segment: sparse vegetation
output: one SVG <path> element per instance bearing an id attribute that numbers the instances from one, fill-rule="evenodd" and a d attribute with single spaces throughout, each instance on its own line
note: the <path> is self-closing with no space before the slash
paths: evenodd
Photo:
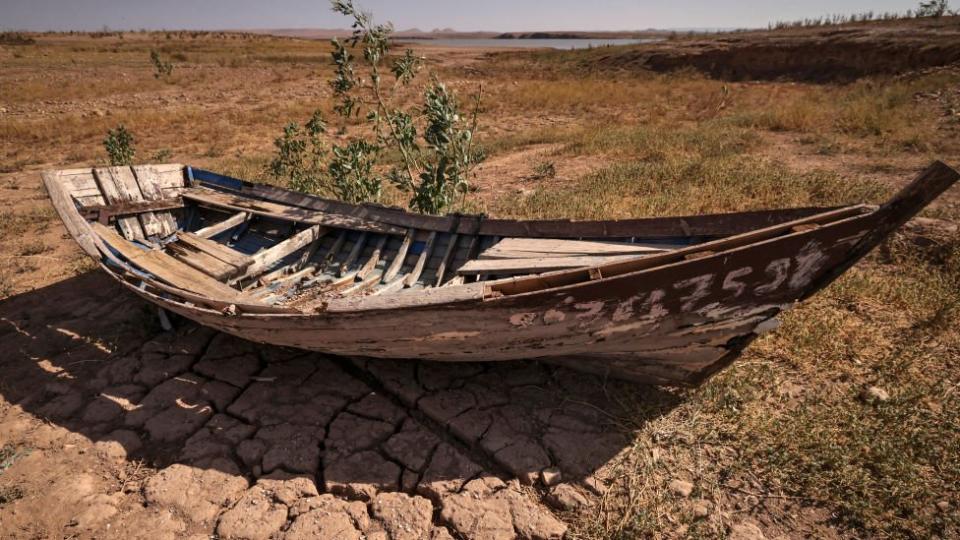
<path id="1" fill-rule="evenodd" d="M 122 165 L 132 165 L 135 155 L 135 140 L 132 134 L 121 124 L 116 128 L 108 131 L 107 135 L 103 142 L 110 164 L 115 166 Z"/>
<path id="2" fill-rule="evenodd" d="M 353 19 L 354 34 L 346 44 L 332 39 L 334 75 L 330 83 L 336 102 L 333 109 L 341 120 L 339 134 L 347 134 L 347 144 L 332 144 L 329 151 L 332 156 L 325 170 L 319 164 L 327 152 L 320 139 L 327 129 L 302 130 L 295 124 L 288 125 L 283 136 L 276 141 L 278 152 L 269 172 L 276 178 L 286 177 L 292 188 L 317 193 L 327 192 L 350 202 L 377 201 L 383 192 L 383 180 L 376 164 L 388 149 L 396 153 L 398 163 L 392 164 L 387 176 L 395 187 L 410 194 L 409 208 L 423 213 L 440 214 L 452 206 L 458 196 L 465 197 L 468 190 L 468 179 L 472 166 L 482 158 L 482 151 L 473 145 L 481 101 L 478 93 L 471 120 L 466 118 L 453 91 L 433 76 L 424 93 L 424 104 L 421 110 L 405 109 L 395 103 L 396 98 L 387 95 L 382 84 L 382 72 L 390 47 L 391 24 L 375 24 L 370 13 L 362 11 L 350 0 L 331 0 L 333 10 Z M 389 68 L 396 80 L 396 88 L 411 85 L 420 70 L 423 60 L 408 50 L 401 57 L 394 59 Z M 365 77 L 358 73 L 350 49 L 360 46 L 365 64 Z M 363 114 L 367 130 L 348 134 L 347 123 Z M 423 117 L 422 145 L 418 141 L 416 117 Z"/>
<path id="3" fill-rule="evenodd" d="M 533 171 L 532 178 L 538 180 L 556 178 L 556 169 L 555 164 L 551 161 L 541 161 L 534 166 Z"/>
<path id="4" fill-rule="evenodd" d="M 170 77 L 173 71 L 173 66 L 172 62 L 163 60 L 161 57 L 159 52 L 155 50 L 151 50 L 150 57 L 152 63 L 154 67 L 154 77 L 159 79 L 160 78 Z"/>

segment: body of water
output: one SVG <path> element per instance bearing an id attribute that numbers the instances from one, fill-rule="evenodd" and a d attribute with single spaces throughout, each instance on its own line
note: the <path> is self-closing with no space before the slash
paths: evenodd
<path id="1" fill-rule="evenodd" d="M 446 47 L 484 48 L 541 48 L 564 49 L 581 49 L 607 46 L 624 45 L 662 41 L 658 39 L 503 39 L 484 38 L 480 39 L 438 39 L 408 40 L 398 39 L 398 41 L 404 41 L 409 44 L 419 44 Z"/>

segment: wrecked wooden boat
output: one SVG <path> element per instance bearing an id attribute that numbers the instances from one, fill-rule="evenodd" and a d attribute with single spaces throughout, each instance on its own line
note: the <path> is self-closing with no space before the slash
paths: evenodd
<path id="1" fill-rule="evenodd" d="M 341 355 L 446 361 L 486 361 L 537 359 L 644 383 L 695 385 L 731 362 L 758 335 L 775 328 L 777 315 L 826 286 L 955 182 L 959 173 L 937 161 L 886 204 L 757 211 L 715 215 L 611 221 L 516 221 L 464 215 L 425 216 L 376 205 L 353 205 L 239 180 L 183 165 L 153 165 L 50 171 L 42 176 L 57 212 L 80 246 L 126 288 L 162 309 L 248 340 Z"/>

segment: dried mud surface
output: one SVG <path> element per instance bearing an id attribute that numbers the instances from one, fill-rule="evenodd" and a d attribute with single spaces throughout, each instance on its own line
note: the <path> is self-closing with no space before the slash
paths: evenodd
<path id="1" fill-rule="evenodd" d="M 616 424 L 620 408 L 604 393 L 604 380 L 536 363 L 450 364 L 346 359 L 253 344 L 181 321 L 173 333 L 154 330 L 152 310 L 95 271 L 0 303 L 3 378 L 0 387 L 0 441 L 26 451 L 0 478 L 0 486 L 15 486 L 23 497 L 0 506 L 0 536 L 6 537 L 241 538 L 561 538 L 567 532 L 563 512 L 591 507 L 605 491 L 602 468 L 629 445 L 628 435 Z"/>

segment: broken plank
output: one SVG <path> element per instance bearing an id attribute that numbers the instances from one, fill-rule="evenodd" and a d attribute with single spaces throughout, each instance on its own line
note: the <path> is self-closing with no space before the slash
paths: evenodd
<path id="1" fill-rule="evenodd" d="M 111 227 L 96 223 L 90 225 L 103 241 L 118 252 L 132 264 L 155 276 L 160 280 L 173 286 L 187 291 L 223 301 L 233 301 L 237 299 L 239 292 L 226 284 L 222 283 L 163 252 L 158 250 L 145 250 L 121 236 Z"/>
<path id="2" fill-rule="evenodd" d="M 225 208 L 237 211 L 243 211 L 275 219 L 363 231 L 391 234 L 404 234 L 404 229 L 372 221 L 341 214 L 331 214 L 260 200 L 255 200 L 228 194 L 204 188 L 185 188 L 181 195 L 186 199 L 217 208 Z"/>
<path id="3" fill-rule="evenodd" d="M 247 212 L 238 212 L 226 219 L 209 226 L 205 227 L 193 232 L 195 236 L 203 238 L 211 238 L 229 230 L 239 225 L 248 219 L 249 215 Z"/>

